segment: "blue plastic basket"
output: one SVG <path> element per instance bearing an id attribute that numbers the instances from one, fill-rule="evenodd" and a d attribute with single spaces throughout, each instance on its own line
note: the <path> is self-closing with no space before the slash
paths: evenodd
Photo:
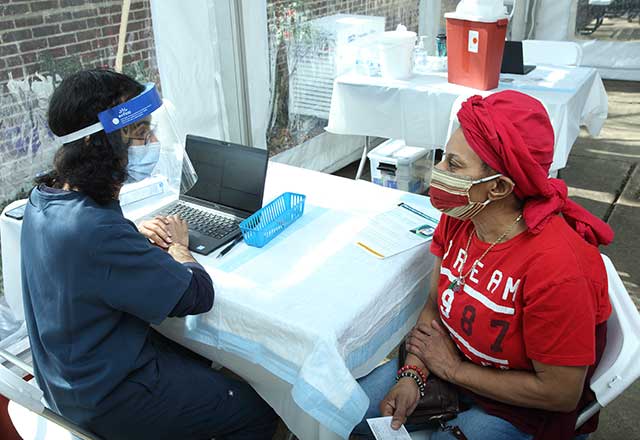
<path id="1" fill-rule="evenodd" d="M 240 223 L 240 229 L 243 235 L 244 240 L 247 245 L 260 248 L 264 246 L 303 214 L 306 196 L 299 194 L 287 192 L 281 195 L 246 219 Z"/>

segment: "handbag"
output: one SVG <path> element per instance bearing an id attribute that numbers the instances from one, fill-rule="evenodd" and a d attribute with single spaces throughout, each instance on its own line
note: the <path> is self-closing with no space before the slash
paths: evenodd
<path id="1" fill-rule="evenodd" d="M 461 410 L 458 391 L 455 386 L 439 378 L 435 374 L 430 374 L 427 378 L 425 386 L 424 396 L 419 401 L 414 411 L 407 419 L 406 423 L 411 425 L 429 427 L 433 427 L 433 425 L 438 425 L 445 430 L 454 430 L 458 427 L 451 427 L 446 424 L 447 421 L 454 419 Z M 407 354 L 404 339 L 399 348 L 399 367 L 404 366 Z"/>

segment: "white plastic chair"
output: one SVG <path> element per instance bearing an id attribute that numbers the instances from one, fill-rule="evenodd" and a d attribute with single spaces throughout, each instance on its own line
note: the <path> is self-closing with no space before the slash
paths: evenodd
<path id="1" fill-rule="evenodd" d="M 567 66 L 578 66 L 582 63 L 583 51 L 581 45 L 572 41 L 557 41 L 535 40 L 523 40 L 523 60 L 525 65 L 544 65 Z"/>
<path id="2" fill-rule="evenodd" d="M 607 342 L 602 358 L 591 379 L 590 386 L 596 397 L 596 401 L 583 410 L 579 415 L 576 425 L 576 429 L 580 427 L 595 414 L 611 402 L 640 377 L 640 315 L 610 259 L 606 255 L 602 255 L 608 278 L 609 297 L 612 307 L 612 313 L 607 322 Z M 427 440 L 429 431 L 419 431 L 411 434 L 412 440 Z"/>
<path id="3" fill-rule="evenodd" d="M 607 323 L 607 344 L 601 360 L 592 377 L 590 386 L 597 399 L 579 415 L 576 428 L 585 423 L 589 418 L 616 398 L 640 377 L 640 315 L 610 259 L 606 256 L 602 256 L 607 271 L 609 295 L 612 306 L 612 313 Z"/>
<path id="4" fill-rule="evenodd" d="M 9 407 L 9 415 L 19 435 L 26 440 L 99 440 L 99 438 L 77 426 L 67 419 L 46 407 L 43 402 L 43 392 L 36 386 L 35 381 L 28 382 L 5 366 L 0 361 L 0 393 L 10 400 Z M 0 357 L 29 374 L 34 375 L 33 368 L 5 350 L 0 350 Z"/>

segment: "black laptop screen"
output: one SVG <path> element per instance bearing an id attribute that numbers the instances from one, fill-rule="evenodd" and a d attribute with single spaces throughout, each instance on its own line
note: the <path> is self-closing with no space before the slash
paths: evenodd
<path id="1" fill-rule="evenodd" d="M 268 157 L 265 150 L 237 145 L 217 140 L 188 135 L 186 142 L 186 150 L 198 177 L 197 182 L 185 195 L 250 213 L 254 212 L 261 208 L 262 204 Z"/>

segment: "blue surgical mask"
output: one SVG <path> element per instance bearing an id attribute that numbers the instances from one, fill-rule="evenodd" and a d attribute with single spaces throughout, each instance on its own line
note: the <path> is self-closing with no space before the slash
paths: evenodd
<path id="1" fill-rule="evenodd" d="M 161 145 L 160 142 L 155 142 L 145 145 L 128 147 L 128 158 L 127 175 L 128 173 L 127 183 L 140 181 L 148 177 L 150 177 L 152 172 L 159 160 L 160 156 Z"/>

